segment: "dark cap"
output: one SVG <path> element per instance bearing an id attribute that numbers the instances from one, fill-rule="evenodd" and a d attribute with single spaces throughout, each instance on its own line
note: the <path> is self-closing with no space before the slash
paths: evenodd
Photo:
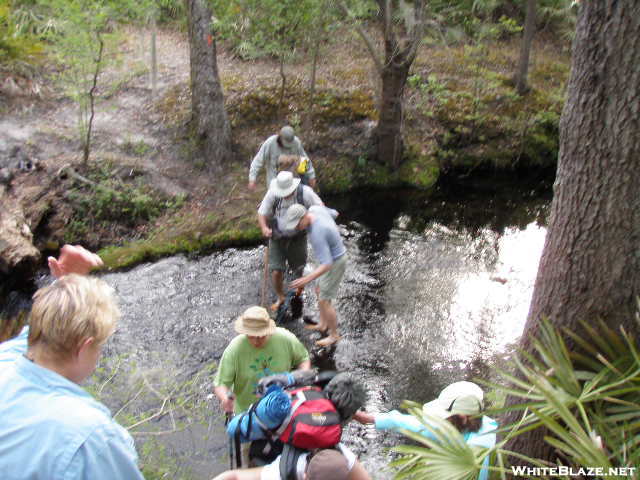
<path id="1" fill-rule="evenodd" d="M 346 480 L 350 474 L 347 459 L 339 451 L 331 449 L 324 449 L 316 453 L 309 462 L 306 470 L 307 480 Z"/>

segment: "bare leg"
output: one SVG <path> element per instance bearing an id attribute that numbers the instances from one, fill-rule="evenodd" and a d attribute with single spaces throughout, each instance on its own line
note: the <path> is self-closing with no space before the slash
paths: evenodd
<path id="1" fill-rule="evenodd" d="M 329 336 L 316 342 L 317 345 L 322 346 L 327 346 L 335 343 L 340 340 L 340 337 L 337 330 L 337 316 L 335 310 L 330 300 L 326 300 L 320 299 L 318 303 L 320 315 L 320 325 L 328 329 Z"/>
<path id="2" fill-rule="evenodd" d="M 276 311 L 281 303 L 284 302 L 285 297 L 283 288 L 283 284 L 284 272 L 279 270 L 272 270 L 272 282 L 274 290 L 278 298 L 277 302 L 272 305 L 271 308 L 274 311 Z"/>

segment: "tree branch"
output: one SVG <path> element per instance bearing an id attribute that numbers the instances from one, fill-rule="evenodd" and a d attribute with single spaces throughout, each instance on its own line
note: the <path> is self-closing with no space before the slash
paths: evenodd
<path id="1" fill-rule="evenodd" d="M 373 61 L 378 74 L 382 75 L 383 69 L 383 65 L 380 59 L 377 54 L 375 47 L 372 40 L 366 33 L 362 27 L 358 24 L 354 24 L 354 28 L 365 44 L 366 47 L 370 54 Z M 353 17 L 353 16 L 343 1 L 339 1 L 338 5 L 347 17 Z"/>

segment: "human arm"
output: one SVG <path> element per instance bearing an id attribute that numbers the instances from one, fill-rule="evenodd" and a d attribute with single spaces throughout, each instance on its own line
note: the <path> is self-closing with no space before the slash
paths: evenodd
<path id="1" fill-rule="evenodd" d="M 398 432 L 402 429 L 405 429 L 414 432 L 431 439 L 436 439 L 429 427 L 422 423 L 419 419 L 412 415 L 408 414 L 404 414 L 396 410 L 385 413 L 373 414 L 375 427 L 378 430 L 392 430 Z"/>
<path id="2" fill-rule="evenodd" d="M 296 370 L 310 370 L 311 368 L 311 363 L 310 359 L 306 359 L 299 364 L 297 365 Z"/>
<path id="3" fill-rule="evenodd" d="M 349 473 L 348 480 L 370 480 L 370 477 L 368 473 L 364 468 L 362 464 L 357 460 Z"/>
<path id="4" fill-rule="evenodd" d="M 74 274 L 86 275 L 94 268 L 102 266 L 103 262 L 98 255 L 89 251 L 83 247 L 78 245 L 64 245 L 61 250 L 59 258 L 49 257 L 48 264 L 52 275 L 59 278 L 67 274 L 76 273 Z"/>
<path id="5" fill-rule="evenodd" d="M 235 396 L 232 387 L 235 382 L 236 371 L 235 364 L 236 357 L 234 353 L 235 351 L 230 344 L 224 351 L 217 370 L 214 380 L 214 393 L 218 399 L 222 410 L 227 413 L 233 413 L 235 406 Z"/>
<path id="6" fill-rule="evenodd" d="M 331 269 L 333 264 L 323 264 L 318 267 L 310 273 L 295 280 L 290 283 L 290 288 L 296 289 L 297 288 L 303 288 L 307 284 L 311 282 L 321 276 L 327 272 Z"/>
<path id="7" fill-rule="evenodd" d="M 239 470 L 232 470 L 224 472 L 213 478 L 212 480 L 260 480 L 263 469 L 263 467 L 259 467 L 255 468 Z"/>
<path id="8" fill-rule="evenodd" d="M 258 214 L 258 223 L 261 230 L 262 234 L 265 238 L 271 238 L 272 234 L 272 230 L 268 225 L 268 219 L 269 218 L 264 215 L 260 214 Z"/>
<path id="9" fill-rule="evenodd" d="M 233 413 L 235 405 L 235 397 L 233 393 L 230 388 L 225 385 L 219 385 L 214 387 L 214 392 L 220 403 L 221 409 L 226 413 Z"/>
<path id="10" fill-rule="evenodd" d="M 266 153 L 269 143 L 269 139 L 263 143 L 254 157 L 250 165 L 249 174 L 249 189 L 251 190 L 255 189 L 255 183 L 258 175 L 260 171 L 263 167 Z"/>
<path id="11" fill-rule="evenodd" d="M 120 479 L 145 480 L 138 466 L 138 457 L 130 434 L 113 420 L 109 420 L 109 423 L 105 423 L 94 429 L 73 455 L 66 470 L 65 478 L 90 479 Z"/>
<path id="12" fill-rule="evenodd" d="M 373 414 L 366 412 L 362 410 L 358 410 L 353 416 L 352 418 L 356 421 L 362 424 L 374 424 L 375 422 L 375 417 Z"/>

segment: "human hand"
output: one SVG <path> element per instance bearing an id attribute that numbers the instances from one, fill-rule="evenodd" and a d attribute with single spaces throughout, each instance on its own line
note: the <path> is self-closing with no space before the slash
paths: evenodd
<path id="1" fill-rule="evenodd" d="M 224 400 L 221 401 L 221 409 L 226 413 L 233 413 L 234 411 L 235 395 L 232 394 L 234 393 L 229 392 L 228 393 Z"/>
<path id="2" fill-rule="evenodd" d="M 58 259 L 51 257 L 48 258 L 48 265 L 53 276 L 59 278 L 65 275 L 75 273 L 75 274 L 86 275 L 93 269 L 103 265 L 102 259 L 96 254 L 89 251 L 83 247 L 78 245 L 73 246 L 67 244 L 62 247 L 60 255 Z"/>
<path id="3" fill-rule="evenodd" d="M 262 235 L 266 238 L 271 238 L 272 236 L 272 229 L 268 227 L 264 226 L 266 227 L 261 227 Z"/>
<path id="4" fill-rule="evenodd" d="M 293 280 L 288 286 L 292 289 L 303 289 L 306 284 L 310 282 L 309 281 L 306 277 L 300 277 L 300 278 Z"/>
<path id="5" fill-rule="evenodd" d="M 352 418 L 358 422 L 362 424 L 373 424 L 375 423 L 375 419 L 374 415 L 361 410 L 358 410 L 353 416 Z"/>
<path id="6" fill-rule="evenodd" d="M 253 192 L 255 190 L 256 186 L 256 185 L 255 181 L 249 181 L 248 186 L 248 190 Z"/>

